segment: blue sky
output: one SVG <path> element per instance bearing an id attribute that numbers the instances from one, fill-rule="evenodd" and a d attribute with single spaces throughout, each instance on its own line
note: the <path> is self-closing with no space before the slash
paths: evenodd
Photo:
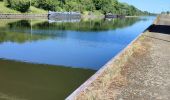
<path id="1" fill-rule="evenodd" d="M 159 13 L 163 11 L 170 11 L 170 0 L 120 0 L 118 1 L 123 2 L 133 5 L 141 10 L 146 11 L 148 11 L 154 13 Z"/>

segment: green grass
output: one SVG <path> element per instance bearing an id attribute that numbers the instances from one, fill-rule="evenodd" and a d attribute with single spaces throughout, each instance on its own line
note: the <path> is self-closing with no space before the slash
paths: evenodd
<path id="1" fill-rule="evenodd" d="M 103 16 L 103 14 L 99 11 L 96 10 L 92 12 L 93 15 L 98 16 Z M 91 12 L 87 11 L 84 11 L 83 14 L 85 16 L 86 16 Z"/>
<path id="2" fill-rule="evenodd" d="M 0 13 L 20 13 L 20 12 L 6 7 L 4 4 L 4 2 L 0 2 Z"/>
<path id="3" fill-rule="evenodd" d="M 48 11 L 41 9 L 31 6 L 30 9 L 30 11 L 26 13 L 30 13 L 41 14 L 47 14 L 48 12 Z"/>
<path id="4" fill-rule="evenodd" d="M 21 12 L 14 10 L 9 8 L 4 5 L 4 2 L 0 2 L 0 13 L 9 13 L 20 14 Z M 28 12 L 24 12 L 27 13 L 40 14 L 47 14 L 48 12 L 48 11 L 41 9 L 31 6 Z"/>

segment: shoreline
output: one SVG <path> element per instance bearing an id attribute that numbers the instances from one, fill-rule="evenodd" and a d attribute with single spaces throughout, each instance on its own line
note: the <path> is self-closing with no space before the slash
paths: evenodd
<path id="1" fill-rule="evenodd" d="M 93 98 L 97 96 L 101 95 L 100 92 L 107 87 L 110 83 L 111 81 L 119 75 L 121 70 L 125 64 L 128 60 L 139 47 L 140 49 L 141 44 L 137 42 L 140 41 L 143 39 L 143 34 L 146 32 L 143 32 L 130 43 L 130 44 L 114 57 L 110 60 L 102 67 L 91 77 L 78 88 L 71 94 L 65 99 L 68 100 L 80 100 L 84 98 L 92 99 Z M 101 99 L 103 98 L 99 98 L 97 99 Z"/>
<path id="2" fill-rule="evenodd" d="M 33 19 L 44 18 L 42 19 L 47 18 L 48 18 L 48 14 L 0 14 L 0 19 Z"/>
<path id="3" fill-rule="evenodd" d="M 165 70 L 170 68 L 166 65 L 170 65 L 169 58 L 170 57 L 169 52 L 169 44 L 170 38 L 169 34 L 160 32 L 165 32 L 161 27 L 158 28 L 159 25 L 166 25 L 170 25 L 170 22 L 161 24 L 164 19 L 162 16 L 162 19 L 158 17 L 157 18 L 153 23 L 154 25 L 158 25 L 158 26 L 153 27 L 149 27 L 139 36 L 133 41 L 121 52 L 115 57 L 113 58 L 104 66 L 96 73 L 89 79 L 66 98 L 66 100 L 70 100 L 93 99 L 97 99 L 101 100 L 105 98 L 106 99 L 112 100 L 127 99 L 141 99 L 145 98 L 146 100 L 156 98 L 164 98 L 165 100 L 169 97 L 168 92 L 169 94 L 168 85 L 169 81 L 167 71 L 170 72 L 170 70 Z M 147 95 L 150 93 L 156 94 L 158 95 Z M 160 52 L 161 48 L 167 48 L 165 49 L 164 49 Z M 170 30 L 165 31 L 170 33 Z M 159 85 L 154 85 L 158 83 L 161 84 Z M 161 79 L 157 78 L 161 76 Z M 166 85 L 161 85 L 162 84 L 168 84 Z M 164 81 L 160 80 L 163 79 Z M 161 94 L 164 93 L 165 91 L 165 94 Z M 156 73 L 153 72 L 158 72 Z M 153 84 L 150 83 L 155 83 Z"/>
<path id="4" fill-rule="evenodd" d="M 24 14 L 16 14 L 18 13 L 12 14 L 8 13 L 4 14 L 6 13 L 0 13 L 0 19 L 38 19 L 39 18 L 48 19 L 48 14 L 26 14 L 28 13 Z M 81 18 L 86 19 L 103 19 L 106 17 L 103 15 L 85 15 L 83 14 L 82 13 Z M 140 17 L 142 16 L 125 16 L 125 18 L 131 18 Z M 113 19 L 115 18 L 111 18 L 109 19 Z"/>

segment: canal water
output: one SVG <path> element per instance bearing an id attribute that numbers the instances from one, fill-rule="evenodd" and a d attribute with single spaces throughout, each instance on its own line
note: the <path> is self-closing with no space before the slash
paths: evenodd
<path id="1" fill-rule="evenodd" d="M 67 20 L 63 21 L 53 20 L 28 20 L 0 19 L 0 85 L 0 99 L 34 100 L 56 100 L 65 98 L 93 74 L 113 57 L 126 47 L 129 43 L 133 40 L 150 25 L 151 25 L 155 17 L 138 17 L 134 18 L 114 19 L 106 19 L 84 20 L 86 19 L 78 20 Z"/>
<path id="2" fill-rule="evenodd" d="M 77 68 L 92 69 L 97 70 L 129 44 L 129 43 L 143 31 L 153 22 L 153 17 L 144 17 L 140 18 L 128 18 L 124 19 L 104 20 L 91 20 L 85 21 L 81 20 L 81 21 L 77 20 L 77 22 L 57 22 L 49 23 L 48 21 L 40 20 L 8 20 L 0 20 L 0 58 L 33 63 L 44 64 L 56 65 L 69 66 L 73 68 Z"/>

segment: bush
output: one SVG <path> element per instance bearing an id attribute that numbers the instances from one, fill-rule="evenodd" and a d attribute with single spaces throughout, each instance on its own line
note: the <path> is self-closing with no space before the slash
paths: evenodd
<path id="1" fill-rule="evenodd" d="M 11 7 L 11 0 L 4 0 L 5 6 L 10 7 Z"/>
<path id="2" fill-rule="evenodd" d="M 55 11 L 63 11 L 63 9 L 61 7 L 57 6 L 55 7 Z"/>
<path id="3" fill-rule="evenodd" d="M 37 8 L 41 8 L 45 10 L 49 10 L 54 11 L 56 8 L 56 6 L 54 2 L 52 1 L 54 0 L 37 0 L 35 4 L 35 5 Z"/>
<path id="4" fill-rule="evenodd" d="M 25 12 L 28 11 L 28 10 L 30 6 L 30 0 L 5 0 L 5 4 L 6 6 L 21 12 Z"/>
<path id="5" fill-rule="evenodd" d="M 30 6 L 30 0 L 10 0 L 14 2 L 11 3 L 11 8 L 12 8 L 21 12 L 25 12 L 28 11 L 28 10 Z"/>

